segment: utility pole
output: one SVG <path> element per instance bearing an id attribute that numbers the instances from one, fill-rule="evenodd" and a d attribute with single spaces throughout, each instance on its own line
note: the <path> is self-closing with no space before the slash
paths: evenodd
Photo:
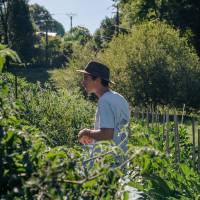
<path id="1" fill-rule="evenodd" d="M 72 34 L 73 22 L 73 17 L 77 15 L 74 13 L 68 13 L 66 14 L 70 19 L 70 31 Z"/>
<path id="2" fill-rule="evenodd" d="M 1 25 L 0 29 L 1 27 L 1 32 L 0 41 L 4 44 L 9 45 L 7 46 L 11 45 L 9 44 L 8 23 L 8 16 L 9 4 L 7 5 L 5 1 L 0 0 L 0 17 Z"/>
<path id="3" fill-rule="evenodd" d="M 115 12 L 111 12 L 115 14 L 115 26 L 114 24 L 115 29 L 115 33 L 118 37 L 119 31 L 120 18 L 119 15 L 119 1 L 117 0 L 113 0 L 114 4 L 113 3 L 112 7 L 117 10 Z"/>
<path id="4" fill-rule="evenodd" d="M 45 24 L 45 44 L 46 42 L 45 49 L 45 62 L 47 67 L 48 65 L 48 22 L 46 19 Z"/>
<path id="5" fill-rule="evenodd" d="M 119 33 L 119 22 L 120 24 L 119 17 L 119 7 L 117 3 L 116 7 L 117 11 L 116 12 L 116 33 L 117 37 Z"/>
<path id="6" fill-rule="evenodd" d="M 51 20 L 49 16 L 48 17 L 48 12 L 47 14 L 46 12 L 42 14 L 43 19 L 40 21 L 44 23 L 45 33 L 45 62 L 47 67 L 49 64 L 48 59 L 49 61 L 48 56 L 48 47 L 49 43 L 48 38 L 48 32 L 49 24 Z"/>

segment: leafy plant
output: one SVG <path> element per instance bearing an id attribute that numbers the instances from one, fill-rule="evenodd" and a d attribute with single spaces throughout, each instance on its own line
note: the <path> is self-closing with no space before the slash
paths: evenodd
<path id="1" fill-rule="evenodd" d="M 129 143 L 129 150 L 125 156 L 126 160 L 115 167 L 115 155 L 119 155 L 121 151 L 115 146 L 110 146 L 110 142 L 101 142 L 98 146 L 104 151 L 100 153 L 96 152 L 92 158 L 89 152 L 89 148 L 76 144 L 75 138 L 71 140 L 68 136 L 75 136 L 78 129 L 81 123 L 92 123 L 87 119 L 88 115 L 93 114 L 89 109 L 89 105 L 82 99 L 80 95 L 69 97 L 67 93 L 63 91 L 55 92 L 47 84 L 44 89 L 39 85 L 33 85 L 29 84 L 23 80 L 19 79 L 21 90 L 17 102 L 13 97 L 12 85 L 13 78 L 11 75 L 1 74 L 0 91 L 0 180 L 0 194 L 2 199 L 61 199 L 65 198 L 70 199 L 104 199 L 119 200 L 128 198 L 128 194 L 124 187 L 128 185 L 142 191 L 141 196 L 147 199 L 198 199 L 200 191 L 200 178 L 197 172 L 190 168 L 188 164 L 189 151 L 183 151 L 181 163 L 174 163 L 173 151 L 169 156 L 165 155 L 157 129 L 146 129 L 143 123 L 131 121 Z M 189 144 L 184 127 L 180 128 L 180 140 L 181 148 Z M 68 126 L 70 126 L 66 141 L 58 140 L 62 137 L 61 133 Z M 170 137 L 171 147 L 173 149 L 174 138 Z M 63 110 L 68 111 L 66 116 L 62 111 L 62 115 L 57 115 Z M 173 131 L 173 123 L 170 123 L 168 128 Z M 77 108 L 79 104 L 80 111 L 73 113 Z M 95 164 L 91 168 L 91 160 Z M 49 107 L 55 108 L 51 111 Z M 68 119 L 67 125 L 65 119 Z"/>
<path id="2" fill-rule="evenodd" d="M 5 65 L 6 60 L 6 56 L 7 57 L 11 58 L 14 62 L 21 62 L 20 58 L 19 57 L 16 52 L 10 49 L 5 45 L 0 44 L 0 73 Z"/>
<path id="3" fill-rule="evenodd" d="M 189 107 L 198 108 L 199 97 L 196 89 L 199 88 L 199 75 L 200 71 L 198 66 L 200 65 L 199 59 L 193 48 L 188 43 L 186 38 L 180 37 L 180 33 L 165 23 L 157 22 L 145 22 L 133 27 L 128 35 L 121 35 L 115 38 L 110 42 L 108 47 L 98 55 L 98 59 L 109 66 L 111 70 L 112 79 L 116 82 L 115 89 L 127 97 L 130 103 L 134 105 L 141 105 L 146 106 L 150 104 L 157 105 L 169 105 L 179 107 L 185 103 Z"/>

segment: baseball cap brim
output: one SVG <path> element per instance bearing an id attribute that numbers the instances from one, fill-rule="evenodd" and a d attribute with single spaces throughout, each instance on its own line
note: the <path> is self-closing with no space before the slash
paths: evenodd
<path id="1" fill-rule="evenodd" d="M 75 70 L 78 72 L 86 74 L 92 74 L 84 70 Z"/>
<path id="2" fill-rule="evenodd" d="M 87 74 L 92 75 L 92 74 L 84 70 L 76 70 L 77 72 Z M 115 82 L 112 82 L 114 81 L 103 79 L 113 84 L 115 84 Z"/>

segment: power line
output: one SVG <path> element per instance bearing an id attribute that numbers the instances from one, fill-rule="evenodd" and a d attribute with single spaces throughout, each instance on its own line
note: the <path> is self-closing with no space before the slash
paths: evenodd
<path id="1" fill-rule="evenodd" d="M 112 39 L 114 37 L 105 36 L 98 34 L 94 36 L 100 36 L 100 38 L 107 39 Z"/>

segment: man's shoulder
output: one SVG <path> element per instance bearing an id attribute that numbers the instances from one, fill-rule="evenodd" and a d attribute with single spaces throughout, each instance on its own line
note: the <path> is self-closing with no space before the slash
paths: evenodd
<path id="1" fill-rule="evenodd" d="M 110 92 L 106 92 L 99 100 L 99 102 L 104 102 L 113 104 L 114 102 L 119 103 L 121 103 L 128 104 L 128 103 L 124 97 L 120 94 L 114 91 L 108 91 Z"/>
<path id="2" fill-rule="evenodd" d="M 109 101 L 107 102 L 112 101 L 112 99 L 117 98 L 119 98 L 121 95 L 118 93 L 114 91 L 109 91 L 105 93 L 100 97 L 99 101 L 107 101 L 105 102 Z"/>

